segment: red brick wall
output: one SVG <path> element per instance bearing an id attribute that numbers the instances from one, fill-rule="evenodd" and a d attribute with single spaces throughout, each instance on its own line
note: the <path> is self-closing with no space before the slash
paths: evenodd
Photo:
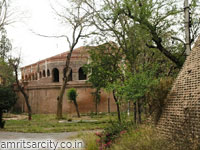
<path id="1" fill-rule="evenodd" d="M 160 119 L 157 126 L 159 130 L 158 131 L 162 134 L 166 136 L 166 137 L 175 138 L 179 137 L 179 139 L 185 137 L 191 138 L 195 137 L 199 139 L 200 139 L 200 37 L 195 46 L 192 50 L 190 55 L 187 58 L 184 64 L 182 69 L 179 74 L 167 99 L 168 99 L 166 107 L 164 109 Z"/>
<path id="2" fill-rule="evenodd" d="M 34 113 L 56 113 L 57 107 L 57 97 L 59 94 L 60 89 L 60 85 L 59 83 L 57 84 L 53 84 L 34 86 L 29 86 L 27 92 L 29 96 L 30 105 L 31 105 L 33 114 Z M 75 109 L 74 104 L 70 102 L 67 98 L 67 89 L 73 87 L 77 89 L 78 96 L 77 99 L 78 104 L 80 112 L 81 113 L 88 113 L 95 112 L 95 107 L 94 98 L 92 94 L 94 91 L 89 84 L 86 84 L 85 81 L 73 81 L 75 82 L 71 82 L 68 86 L 64 95 L 63 104 L 63 113 L 70 113 L 72 114 L 76 113 Z M 116 110 L 116 105 L 113 98 L 112 94 L 105 93 L 102 89 L 101 96 L 101 100 L 99 105 L 98 106 L 98 111 L 101 112 L 108 112 L 108 98 L 110 98 L 110 106 L 111 112 L 115 112 Z M 25 105 L 23 96 L 18 92 L 19 98 L 19 100 L 16 106 L 17 108 L 22 110 L 26 110 L 26 105 Z"/>

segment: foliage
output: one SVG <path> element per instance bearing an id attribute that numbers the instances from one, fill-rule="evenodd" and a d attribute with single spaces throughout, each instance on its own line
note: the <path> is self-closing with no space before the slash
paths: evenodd
<path id="1" fill-rule="evenodd" d="M 114 43 L 106 43 L 102 45 L 100 45 L 97 47 L 93 48 L 89 51 L 90 57 L 91 62 L 88 64 L 84 66 L 84 70 L 89 74 L 88 79 L 89 77 L 88 82 L 92 83 L 93 87 L 96 88 L 100 89 L 101 88 L 107 88 L 109 84 L 111 84 L 115 81 L 121 78 L 122 73 L 119 66 L 121 59 L 121 53 L 120 49 L 118 49 Z"/>
<path id="2" fill-rule="evenodd" d="M 0 59 L 0 76 L 3 80 L 3 84 L 6 86 L 12 85 L 15 81 L 15 77 L 13 73 L 14 69 L 13 68 L 10 64 L 6 62 L 1 58 Z"/>
<path id="3" fill-rule="evenodd" d="M 130 126 L 130 123 L 124 122 L 118 123 L 120 122 L 114 123 L 116 122 L 112 122 L 110 126 L 106 127 L 103 132 L 99 133 L 97 131 L 96 135 L 100 138 L 98 140 L 97 138 L 97 143 L 99 146 L 99 148 L 100 150 L 104 150 L 112 146 L 110 145 L 115 142 L 115 140 L 119 138 L 122 134 L 126 133 L 128 129 L 128 126 Z"/>
<path id="4" fill-rule="evenodd" d="M 154 116 L 153 118 L 155 122 L 155 124 L 157 123 L 161 115 L 167 101 L 167 95 L 171 88 L 173 81 L 174 81 L 173 78 L 169 77 L 164 77 L 166 78 L 161 78 L 158 83 L 157 86 L 150 86 L 151 90 L 147 92 L 146 96 L 148 100 L 149 109 L 149 113 L 153 116 Z"/>
<path id="5" fill-rule="evenodd" d="M 68 99 L 72 101 L 76 101 L 77 96 L 78 96 L 75 88 L 70 88 L 67 92 Z"/>
<path id="6" fill-rule="evenodd" d="M 9 111 L 7 110 L 11 110 L 9 109 L 15 104 L 16 100 L 16 95 L 13 89 L 14 88 L 8 87 L 6 87 L 0 86 L 0 109 L 1 111 L 5 110 Z"/>
<path id="7" fill-rule="evenodd" d="M 9 111 L 14 105 L 16 101 L 17 100 L 16 95 L 12 88 L 10 87 L 6 87 L 0 86 L 0 128 L 4 128 L 5 121 L 2 120 L 4 110 L 5 111 Z"/>
<path id="8" fill-rule="evenodd" d="M 119 47 L 126 55 L 125 59 L 134 61 L 135 57 L 140 53 L 142 49 L 146 49 L 148 51 L 159 51 L 161 55 L 170 60 L 176 67 L 181 68 L 182 65 L 185 59 L 185 41 L 184 36 L 185 32 L 183 6 L 179 0 L 156 0 L 158 1 L 150 0 L 141 1 L 129 0 L 110 0 L 112 1 L 105 0 L 100 3 L 96 0 L 92 1 L 88 0 L 85 0 L 85 3 L 92 9 L 94 14 L 92 22 L 96 26 L 97 30 L 96 32 L 97 36 L 97 43 L 100 41 L 108 41 L 111 39 L 118 44 Z M 191 42 L 192 44 L 198 35 L 200 24 L 198 20 L 199 12 L 199 2 L 195 0 L 191 2 L 190 10 L 191 16 Z M 133 61 L 132 65 L 135 63 Z"/>
<path id="9" fill-rule="evenodd" d="M 73 101 L 73 102 L 75 106 L 78 117 L 80 117 L 80 115 L 78 107 L 77 100 L 76 99 L 78 95 L 75 88 L 70 88 L 67 93 L 68 99 L 72 101 Z"/>
<path id="10" fill-rule="evenodd" d="M 118 117 L 119 121 L 121 121 L 120 112 L 120 108 L 119 99 L 116 95 L 116 91 L 115 86 L 112 85 L 116 83 L 117 82 L 119 82 L 123 80 L 123 73 L 121 67 L 120 68 L 122 53 L 121 54 L 121 49 L 119 49 L 115 43 L 111 42 L 100 45 L 94 49 L 91 49 L 89 53 L 90 53 L 90 58 L 91 62 L 84 67 L 86 71 L 89 74 L 89 78 L 88 82 L 91 82 L 94 88 L 99 89 L 103 88 L 108 90 L 111 91 L 112 91 L 115 102 L 117 106 Z"/>
<path id="11" fill-rule="evenodd" d="M 198 150 L 199 148 L 199 144 L 197 141 L 191 145 L 186 142 L 181 143 L 177 143 L 179 142 L 173 140 L 167 139 L 158 134 L 157 135 L 157 131 L 155 127 L 147 125 L 144 125 L 140 127 L 139 128 L 130 130 L 113 144 L 111 148 L 111 150 Z"/>
<path id="12" fill-rule="evenodd" d="M 148 126 L 144 126 L 137 129 L 129 130 L 130 131 L 121 138 L 117 140 L 115 144 L 114 143 L 110 150 L 125 150 L 123 149 L 130 150 L 169 150 L 174 147 L 172 145 L 169 141 L 163 139 L 162 137 L 158 135 L 153 127 Z"/>
<path id="13" fill-rule="evenodd" d="M 5 29 L 3 27 L 0 31 L 0 57 L 4 60 L 8 57 L 8 53 L 12 50 L 12 45 L 10 41 L 7 37 L 7 34 Z"/>

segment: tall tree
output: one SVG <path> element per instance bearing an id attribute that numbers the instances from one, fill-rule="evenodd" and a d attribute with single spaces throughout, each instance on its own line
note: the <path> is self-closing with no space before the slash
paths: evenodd
<path id="1" fill-rule="evenodd" d="M 86 38 L 90 35 L 89 32 L 88 28 L 91 26 L 90 22 L 88 21 L 91 15 L 89 11 L 87 11 L 81 7 L 84 4 L 80 1 L 72 1 L 71 4 L 68 3 L 69 6 L 62 6 L 62 9 L 66 11 L 62 12 L 59 12 L 55 9 L 53 8 L 56 14 L 60 19 L 66 26 L 69 30 L 70 27 L 71 29 L 67 35 L 60 36 L 66 38 L 69 46 L 69 52 L 66 58 L 65 65 L 63 82 L 61 87 L 60 90 L 59 95 L 57 98 L 57 118 L 60 119 L 62 118 L 62 112 L 63 98 L 67 84 L 68 80 L 68 76 L 66 75 L 69 70 L 70 61 L 72 53 L 75 47 L 78 43 L 80 39 L 85 38 Z"/>
<path id="2" fill-rule="evenodd" d="M 24 97 L 25 101 L 28 111 L 28 120 L 32 120 L 32 111 L 31 106 L 29 102 L 29 97 L 27 93 L 25 91 L 25 87 L 24 83 L 20 83 L 18 76 L 18 71 L 20 62 L 20 58 L 10 58 L 9 60 L 9 64 L 13 67 L 15 75 L 15 81 L 19 90 L 22 94 Z"/>
<path id="3" fill-rule="evenodd" d="M 1 0 L 0 3 L 0 29 L 6 25 L 7 23 L 8 13 L 7 9 L 8 11 L 8 5 L 7 0 Z"/>
<path id="4" fill-rule="evenodd" d="M 95 89 L 99 89 L 103 88 L 108 90 L 112 92 L 113 93 L 113 97 L 115 101 L 117 108 L 118 116 L 118 120 L 121 121 L 120 108 L 120 103 L 118 95 L 117 97 L 117 92 L 114 85 L 118 82 L 123 81 L 123 74 L 120 66 L 122 55 L 121 51 L 117 46 L 116 44 L 111 42 L 112 43 L 107 43 L 98 46 L 93 49 L 91 48 L 90 52 L 90 57 L 91 61 L 89 64 L 85 65 L 85 68 L 89 75 L 89 77 L 88 81 L 92 83 L 93 87 L 97 88 Z"/>
<path id="5" fill-rule="evenodd" d="M 111 38 L 117 42 L 124 51 L 128 50 L 126 42 L 121 42 L 124 41 L 142 39 L 145 41 L 140 42 L 140 46 L 142 45 L 147 47 L 149 49 L 156 49 L 160 51 L 164 56 L 174 63 L 177 68 L 181 67 L 185 59 L 185 51 L 184 30 L 185 32 L 184 23 L 183 4 L 176 0 L 167 0 L 169 1 L 161 0 L 144 0 L 146 1 L 134 0 L 104 0 L 99 3 L 95 0 L 92 1 L 88 0 L 83 1 L 94 11 L 94 15 L 93 22 L 99 31 L 101 31 L 99 34 L 101 37 L 106 35 L 107 39 Z M 197 15 L 199 13 L 198 8 L 199 10 L 198 2 L 194 0 L 191 5 L 191 16 L 190 20 L 191 32 L 191 43 L 193 43 L 199 32 L 199 23 Z M 129 35 L 128 33 L 134 33 L 138 31 L 138 28 L 141 34 L 137 34 L 137 37 Z M 136 42 L 132 42 L 132 45 L 136 45 Z M 129 47 L 131 44 L 129 41 Z"/>
<path id="6" fill-rule="evenodd" d="M 3 28 L 0 30 L 0 56 L 5 62 L 5 60 L 8 56 L 8 54 L 12 49 L 12 45 L 10 41 L 7 36 L 6 30 Z"/>
<path id="7" fill-rule="evenodd" d="M 116 96 L 119 92 L 119 96 L 124 94 L 120 92 L 120 86 L 128 87 L 132 90 L 127 90 L 127 95 L 129 95 L 130 100 L 134 101 L 135 106 L 140 104 L 136 102 L 141 100 L 149 88 L 146 83 L 151 83 L 146 74 L 150 70 L 156 70 L 155 77 L 158 79 L 163 76 L 171 76 L 176 74 L 177 72 L 176 68 L 180 68 L 184 62 L 185 56 L 185 43 L 182 36 L 184 24 L 180 24 L 183 19 L 183 13 L 182 8 L 178 7 L 178 3 L 174 0 L 166 1 L 161 0 L 155 1 L 148 0 L 144 1 L 126 0 L 121 1 L 117 0 L 104 0 L 99 3 L 96 1 L 85 0 L 84 2 L 90 7 L 94 14 L 92 22 L 97 29 L 98 35 L 98 43 L 102 41 L 108 41 L 111 39 L 117 43 L 118 47 L 121 51 L 121 62 L 124 62 L 124 66 L 125 82 L 115 84 Z M 196 27 L 195 31 L 197 34 L 198 30 Z M 132 85 L 133 82 L 138 81 Z"/>

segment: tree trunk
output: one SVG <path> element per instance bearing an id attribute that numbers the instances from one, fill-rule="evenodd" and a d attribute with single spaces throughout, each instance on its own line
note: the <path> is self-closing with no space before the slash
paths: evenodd
<path id="1" fill-rule="evenodd" d="M 137 103 L 138 107 L 137 105 L 138 111 L 138 123 L 141 124 L 141 100 L 139 99 Z"/>
<path id="2" fill-rule="evenodd" d="M 59 96 L 57 98 L 57 119 L 62 119 L 62 108 L 63 98 L 66 87 L 68 80 L 68 76 L 65 74 L 68 72 L 69 68 L 70 61 L 73 49 L 73 47 L 72 47 L 69 54 L 68 55 L 66 61 L 65 68 L 67 68 L 63 70 L 65 71 L 64 74 L 63 83 L 60 90 Z"/>
<path id="3" fill-rule="evenodd" d="M 13 65 L 15 73 L 15 78 L 17 85 L 18 88 L 20 92 L 21 92 L 25 99 L 26 104 L 28 111 L 28 120 L 32 120 L 32 112 L 31 107 L 29 103 L 29 98 L 27 94 L 24 90 L 24 89 L 20 84 L 18 78 L 18 70 L 17 72 L 18 66 L 17 65 Z"/>
<path id="4" fill-rule="evenodd" d="M 108 113 L 110 113 L 110 98 L 108 98 Z"/>
<path id="5" fill-rule="evenodd" d="M 133 106 L 134 110 L 133 109 L 134 112 L 134 123 L 137 124 L 137 105 L 135 101 L 134 103 L 134 108 Z"/>
<path id="6" fill-rule="evenodd" d="M 120 122 L 121 122 L 121 118 L 120 107 L 119 102 L 116 97 L 115 95 L 115 91 L 113 89 L 113 95 L 115 102 L 117 106 L 118 120 Z"/>
<path id="7" fill-rule="evenodd" d="M 3 118 L 2 120 L 3 116 L 3 112 L 1 110 L 0 113 L 0 128 L 4 128 L 3 122 Z"/>
<path id="8" fill-rule="evenodd" d="M 32 120 L 32 112 L 31 107 L 29 103 L 29 99 L 28 95 L 24 95 L 25 101 L 27 106 L 28 112 L 28 120 Z"/>
<path id="9" fill-rule="evenodd" d="M 98 99 L 96 97 L 96 99 L 95 103 L 96 101 L 95 105 L 96 115 L 98 114 Z"/>
<path id="10" fill-rule="evenodd" d="M 80 115 L 77 102 L 76 101 L 75 99 L 74 103 L 76 110 L 78 118 L 80 118 Z"/>

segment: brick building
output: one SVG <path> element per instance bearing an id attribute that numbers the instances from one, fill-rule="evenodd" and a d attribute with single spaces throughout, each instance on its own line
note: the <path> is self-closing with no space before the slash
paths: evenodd
<path id="1" fill-rule="evenodd" d="M 180 139 L 184 139 L 184 137 L 189 138 L 187 139 L 197 138 L 200 142 L 200 37 L 197 41 L 190 54 L 187 58 L 169 94 L 168 94 L 166 107 L 164 109 L 160 119 L 157 126 L 159 130 L 158 131 L 162 134 L 167 137 Z"/>
<path id="2" fill-rule="evenodd" d="M 55 56 L 42 60 L 38 62 L 21 68 L 22 82 L 24 82 L 25 89 L 29 96 L 30 105 L 31 105 L 33 113 L 56 113 L 57 105 L 57 99 L 63 80 L 63 75 L 66 57 L 69 52 L 65 52 Z M 95 106 L 93 93 L 96 89 L 92 89 L 91 84 L 87 83 L 87 75 L 83 71 L 83 65 L 88 63 L 89 54 L 86 47 L 81 47 L 74 50 L 72 54 L 70 65 L 70 70 L 67 74 L 69 79 L 68 84 L 66 89 L 73 87 L 77 89 L 78 95 L 77 100 L 79 107 L 81 113 L 86 113 L 95 112 Z M 98 111 L 101 112 L 116 111 L 115 103 L 111 93 L 109 94 L 101 90 L 101 99 L 100 103 L 98 107 Z M 74 106 L 68 99 L 65 92 L 63 102 L 63 113 L 76 113 Z M 26 108 L 25 102 L 23 97 L 18 91 L 19 98 L 18 102 L 14 110 L 25 112 Z"/>

